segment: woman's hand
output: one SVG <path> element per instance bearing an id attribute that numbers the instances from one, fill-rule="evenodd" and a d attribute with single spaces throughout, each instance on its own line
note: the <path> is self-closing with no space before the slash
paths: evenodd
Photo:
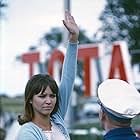
<path id="1" fill-rule="evenodd" d="M 63 23 L 65 27 L 66 27 L 70 34 L 69 39 L 69 41 L 73 43 L 77 43 L 78 41 L 79 33 L 79 29 L 76 23 L 75 24 L 75 20 L 74 20 L 73 16 L 71 16 L 70 12 L 66 11 L 65 12 L 65 20 L 63 20 Z"/>

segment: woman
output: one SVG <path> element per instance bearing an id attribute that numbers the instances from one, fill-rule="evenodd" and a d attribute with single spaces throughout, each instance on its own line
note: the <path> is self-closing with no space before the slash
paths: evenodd
<path id="1" fill-rule="evenodd" d="M 60 82 L 59 88 L 57 85 L 54 79 L 48 75 L 46 74 L 38 74 L 33 76 L 28 82 L 25 89 L 25 111 L 24 115 L 20 116 L 18 122 L 22 125 L 18 134 L 17 139 L 18 140 L 68 140 L 70 139 L 68 131 L 65 126 L 64 122 L 64 118 L 66 113 L 70 97 L 72 91 L 76 72 L 77 56 L 77 51 L 79 31 L 78 27 L 76 24 L 74 19 L 68 11 L 66 11 L 65 14 L 65 20 L 63 20 L 63 23 L 68 30 L 70 35 L 69 36 L 69 41 L 67 51 L 64 62 L 61 79 L 61 84 Z"/>

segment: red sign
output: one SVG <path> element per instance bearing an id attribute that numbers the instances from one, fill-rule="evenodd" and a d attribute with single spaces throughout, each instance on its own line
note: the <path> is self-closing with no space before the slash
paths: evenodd
<path id="1" fill-rule="evenodd" d="M 84 78 L 83 76 L 85 89 L 84 94 L 86 96 L 91 96 L 91 72 L 95 70 L 91 68 L 90 61 L 99 57 L 99 50 L 100 52 L 99 46 L 95 46 L 94 44 L 87 44 L 83 45 L 80 45 L 79 49 L 78 50 L 78 59 L 82 61 L 83 61 L 83 68 Z M 129 81 L 128 71 L 126 65 L 127 65 L 125 61 L 126 61 L 127 58 L 124 59 L 123 52 L 122 46 L 118 43 L 119 44 L 115 44 L 112 46 L 111 61 L 109 61 L 110 65 L 109 70 L 109 74 L 105 77 L 108 78 L 116 78 L 115 75 L 116 71 L 117 71 L 119 76 L 117 78 L 127 81 Z M 40 52 L 34 52 L 32 53 L 26 53 L 22 55 L 22 62 L 25 63 L 29 64 L 29 76 L 31 77 L 34 73 L 34 69 L 33 65 L 40 62 Z M 62 66 L 64 58 L 64 53 L 57 49 L 55 50 L 54 50 L 50 57 L 50 58 L 48 61 L 48 73 L 50 73 L 53 77 L 54 73 L 54 64 L 59 61 L 59 62 L 61 65 Z M 101 68 L 106 68 L 106 64 Z"/>

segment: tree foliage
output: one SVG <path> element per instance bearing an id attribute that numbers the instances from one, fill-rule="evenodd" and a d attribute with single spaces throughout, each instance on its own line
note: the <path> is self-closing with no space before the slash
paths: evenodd
<path id="1" fill-rule="evenodd" d="M 6 4 L 5 0 L 0 0 L 0 19 L 3 15 L 3 10 L 6 6 L 7 8 L 7 2 Z"/>
<path id="2" fill-rule="evenodd" d="M 125 40 L 128 44 L 129 49 L 132 56 L 132 64 L 140 63 L 140 56 L 139 58 L 140 52 L 140 38 L 139 40 L 140 34 L 140 0 L 106 0 L 107 2 L 107 6 L 106 4 L 105 8 L 100 17 L 100 21 L 101 20 L 103 25 L 102 26 L 98 31 L 96 34 L 96 38 L 101 41 L 103 41 L 107 43 L 111 43 L 112 41 L 121 40 Z"/>
<path id="3" fill-rule="evenodd" d="M 63 29 L 58 27 L 54 27 L 56 28 L 52 28 L 50 31 L 50 32 L 45 33 L 42 38 L 43 41 L 47 44 L 53 49 L 53 48 L 57 48 L 63 41 Z M 79 39 L 79 43 L 81 44 L 94 42 L 93 41 L 92 42 L 90 38 L 89 40 L 89 38 L 86 34 L 85 30 L 81 29 L 80 28 Z"/>
<path id="4" fill-rule="evenodd" d="M 43 41 L 47 44 L 53 49 L 58 47 L 62 41 L 62 32 L 61 28 L 55 27 L 56 28 L 52 28 L 50 31 L 50 32 L 45 33 L 41 39 Z"/>

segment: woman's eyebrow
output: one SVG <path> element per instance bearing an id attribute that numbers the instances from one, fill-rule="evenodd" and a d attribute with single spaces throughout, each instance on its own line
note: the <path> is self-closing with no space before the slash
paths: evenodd
<path id="1" fill-rule="evenodd" d="M 51 93 L 45 92 L 41 93 L 46 95 L 47 94 L 57 94 L 52 92 L 53 93 Z"/>

